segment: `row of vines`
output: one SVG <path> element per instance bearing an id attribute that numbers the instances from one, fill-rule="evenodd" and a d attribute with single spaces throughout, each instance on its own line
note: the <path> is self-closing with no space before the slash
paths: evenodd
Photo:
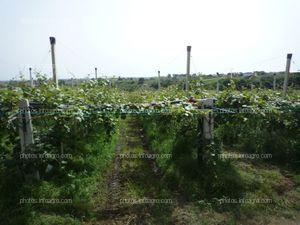
<path id="1" fill-rule="evenodd" d="M 237 91 L 232 83 L 223 91 L 218 94 L 204 90 L 202 86 L 191 84 L 191 97 L 186 98 L 186 93 L 174 87 L 170 87 L 159 91 L 139 90 L 132 92 L 124 92 L 110 87 L 105 80 L 90 80 L 76 87 L 62 87 L 58 89 L 49 81 L 40 76 L 37 88 L 30 88 L 26 82 L 0 90 L 0 211 L 2 224 L 47 224 L 47 220 L 57 224 L 79 224 L 91 215 L 92 193 L 97 192 L 95 184 L 102 176 L 111 163 L 120 121 L 130 114 L 137 116 L 144 129 L 147 140 L 152 152 L 162 154 L 172 154 L 171 158 L 161 158 L 156 160 L 169 182 L 183 191 L 189 199 L 210 198 L 237 195 L 236 188 L 242 188 L 229 161 L 221 160 L 219 156 L 224 149 L 250 153 L 267 153 L 273 155 L 271 162 L 293 169 L 300 170 L 300 119 L 299 104 L 291 101 L 299 99 L 299 91 L 291 91 L 289 101 L 282 100 L 281 93 L 268 90 Z M 28 98 L 32 112 L 34 144 L 26 147 L 26 152 L 39 157 L 22 156 L 19 133 L 19 101 Z M 202 162 L 199 161 L 199 120 L 210 111 L 214 111 L 215 123 L 214 140 L 201 151 Z M 22 202 L 31 198 L 38 199 L 71 199 L 73 204 L 22 204 Z M 200 110 L 201 104 L 196 99 L 211 97 L 218 99 L 215 108 L 208 110 Z M 237 112 L 231 109 L 246 109 L 252 111 L 245 113 Z M 58 156 L 60 157 L 45 157 L 46 155 Z M 174 106 L 170 103 L 178 101 Z M 38 180 L 35 174 L 38 170 Z M 19 216 L 12 217 L 12 213 Z"/>
<path id="2" fill-rule="evenodd" d="M 90 212 L 92 193 L 97 179 L 101 179 L 98 171 L 103 171 L 110 165 L 113 154 L 113 148 L 118 127 L 118 121 L 116 117 L 108 114 L 101 113 L 100 108 L 92 106 L 105 103 L 107 105 L 120 102 L 122 98 L 115 92 L 109 91 L 105 81 L 94 81 L 86 82 L 76 89 L 65 87 L 58 89 L 49 81 L 40 76 L 38 88 L 31 88 L 25 82 L 6 89 L 0 90 L 0 107 L 1 111 L 0 124 L 0 198 L 1 224 L 40 224 L 49 222 L 59 224 L 75 224 L 87 217 Z M 27 146 L 25 152 L 21 153 L 19 130 L 19 102 L 23 99 L 29 100 L 33 128 L 34 144 Z M 72 204 L 25 204 L 31 201 L 39 201 L 39 199 L 57 199 L 66 201 L 71 199 Z M 41 219 L 42 212 L 50 215 Z"/>
<path id="3" fill-rule="evenodd" d="M 232 165 L 231 160 L 222 158 L 222 154 L 234 153 L 272 156 L 266 159 L 260 158 L 256 162 L 266 163 L 290 170 L 299 172 L 300 168 L 300 117 L 299 92 L 295 91 L 291 92 L 288 100 L 283 100 L 280 92 L 265 90 L 237 91 L 233 81 L 227 89 L 217 94 L 194 88 L 194 96 L 201 98 L 214 97 L 218 99 L 213 110 L 214 116 L 214 138 L 210 144 L 200 151 L 202 160 L 199 164 L 199 141 L 202 136 L 199 132 L 198 121 L 203 116 L 204 110 L 200 110 L 196 113 L 192 111 L 191 103 L 182 105 L 183 107 L 176 109 L 179 113 L 145 116 L 141 118 L 151 150 L 155 153 L 164 154 L 171 154 L 173 158 L 158 158 L 157 162 L 170 183 L 179 187 L 189 200 L 196 201 L 200 199 L 206 199 L 210 200 L 224 198 L 235 198 L 243 196 L 243 184 L 238 174 Z"/>

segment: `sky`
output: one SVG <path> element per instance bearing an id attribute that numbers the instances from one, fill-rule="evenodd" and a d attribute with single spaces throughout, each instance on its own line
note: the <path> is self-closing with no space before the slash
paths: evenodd
<path id="1" fill-rule="evenodd" d="M 0 45 L 0 80 L 16 79 L 22 74 L 28 79 L 30 66 L 34 72 L 40 72 L 52 77 L 50 46 L 49 37 L 53 36 L 57 39 L 55 44 L 58 78 L 79 78 L 94 77 L 94 68 L 98 67 L 98 76 L 145 77 L 156 76 L 159 69 L 163 77 L 169 74 L 184 74 L 186 70 L 186 46 L 191 44 L 191 73 L 202 73 L 207 74 L 255 71 L 285 71 L 287 53 L 293 53 L 291 71 L 300 71 L 300 0 L 294 0 L 116 0 L 53 0 L 49 1 L 31 0 L 22 1 L 12 0 L 0 0 L 0 24 L 1 28 Z"/>

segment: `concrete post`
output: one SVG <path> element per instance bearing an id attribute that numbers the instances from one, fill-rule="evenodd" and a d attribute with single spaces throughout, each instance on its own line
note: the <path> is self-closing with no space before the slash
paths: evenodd
<path id="1" fill-rule="evenodd" d="M 162 88 L 161 87 L 160 78 L 160 71 L 158 71 L 158 89 Z"/>
<path id="2" fill-rule="evenodd" d="M 19 104 L 19 132 L 21 144 L 21 152 L 24 153 L 26 149 L 27 146 L 34 143 L 33 132 L 31 116 L 29 105 L 29 103 L 27 99 L 23 99 L 25 100 L 21 100 Z"/>
<path id="3" fill-rule="evenodd" d="M 189 88 L 189 83 L 188 85 L 190 73 L 190 64 L 191 50 L 191 46 L 187 46 L 187 59 L 186 74 L 186 86 L 185 84 L 186 88 L 186 92 L 188 92 Z"/>
<path id="4" fill-rule="evenodd" d="M 56 42 L 55 37 L 50 37 L 51 51 L 52 66 L 53 80 L 55 84 L 56 87 L 58 87 L 57 73 L 56 69 L 55 54 L 55 44 Z"/>
<path id="5" fill-rule="evenodd" d="M 30 78 L 30 86 L 33 87 L 34 86 L 33 82 L 32 73 L 32 69 L 30 66 L 29 70 Z"/>
<path id="6" fill-rule="evenodd" d="M 200 164 L 204 161 L 203 157 L 204 153 L 203 150 L 206 146 L 210 144 L 214 136 L 213 137 L 214 123 L 214 117 L 212 112 L 209 113 L 209 114 L 200 119 L 198 119 L 198 133 L 200 134 L 198 138 L 199 140 L 198 150 L 197 155 L 199 164 Z M 201 109 L 213 109 L 216 99 L 212 98 L 207 98 L 209 99 L 202 99 L 200 100 L 201 104 Z"/>
<path id="7" fill-rule="evenodd" d="M 291 62 L 292 54 L 288 53 L 290 54 L 287 54 L 286 70 L 285 75 L 283 89 L 283 98 L 286 98 L 287 90 L 288 81 L 288 77 L 290 70 L 290 66 Z"/>

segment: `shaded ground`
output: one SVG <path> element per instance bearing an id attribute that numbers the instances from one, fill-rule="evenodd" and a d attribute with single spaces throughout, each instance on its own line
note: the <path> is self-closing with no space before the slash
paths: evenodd
<path id="1" fill-rule="evenodd" d="M 186 224 L 203 225 L 205 224 L 212 225 L 238 224 L 243 225 L 271 224 L 278 225 L 300 225 L 300 184 L 296 184 L 288 173 L 281 171 L 277 168 L 267 167 L 263 165 L 254 165 L 250 162 L 244 161 L 237 161 L 233 163 L 243 179 L 243 183 L 248 192 L 246 197 L 251 198 L 260 198 L 272 196 L 277 202 L 271 205 L 259 205 L 247 204 L 241 205 L 240 211 L 240 215 L 237 217 L 230 212 L 217 212 L 208 203 L 200 207 L 197 202 L 187 202 L 176 187 L 169 187 L 165 181 L 154 160 L 145 158 L 129 158 L 129 154 L 136 156 L 145 153 L 150 153 L 147 147 L 147 143 L 143 135 L 143 132 L 137 120 L 133 117 L 125 120 L 121 126 L 119 138 L 116 148 L 116 153 L 111 170 L 107 175 L 107 185 L 99 187 L 100 192 L 95 194 L 95 206 L 94 210 L 95 216 L 94 220 L 88 222 L 87 225 L 116 225 L 123 224 L 127 225 L 140 224 L 175 224 L 182 225 Z M 153 203 L 145 202 L 145 199 L 158 201 L 165 200 L 169 203 Z M 139 201 L 144 198 L 143 202 L 133 204 L 133 201 Z"/>

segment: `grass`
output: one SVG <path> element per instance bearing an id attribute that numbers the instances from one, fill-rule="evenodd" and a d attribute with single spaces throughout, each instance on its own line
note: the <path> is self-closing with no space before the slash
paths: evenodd
<path id="1" fill-rule="evenodd" d="M 187 149 L 183 143 L 179 149 L 187 155 L 169 160 L 156 160 L 163 173 L 163 175 L 168 183 L 173 185 L 182 189 L 187 198 L 186 206 L 190 206 L 190 224 L 270 224 L 278 220 L 278 224 L 295 224 L 299 219 L 300 199 L 300 176 L 289 171 L 284 173 L 280 167 L 269 164 L 265 161 L 254 162 L 255 160 L 248 159 L 244 160 L 222 160 L 216 161 L 216 165 L 214 169 L 207 171 L 203 168 L 199 170 L 193 153 L 194 149 Z M 173 128 L 170 123 L 166 123 L 162 126 L 162 130 L 156 121 L 146 120 L 144 126 L 152 150 L 156 153 L 172 154 L 176 148 L 176 143 L 180 143 L 180 136 L 175 138 Z M 223 202 L 221 205 L 219 201 L 225 198 L 235 200 L 240 203 L 229 203 Z M 201 222 L 192 222 L 199 218 Z M 161 132 L 168 127 L 168 132 Z M 192 145 L 187 143 L 185 144 L 190 146 Z M 200 212 L 200 219 L 198 216 Z"/>
<path id="2" fill-rule="evenodd" d="M 170 192 L 164 182 L 160 177 L 154 175 L 151 166 L 149 159 L 122 159 L 121 162 L 120 175 L 123 182 L 122 194 L 122 198 L 129 199 L 172 199 L 172 196 Z M 137 212 L 133 209 L 137 209 L 141 212 L 138 216 L 140 219 L 145 211 L 144 215 L 151 215 L 151 218 L 146 216 L 149 224 L 166 224 L 170 223 L 171 215 L 173 204 L 139 204 L 137 205 L 128 205 L 136 214 Z M 127 145 L 123 148 L 121 153 L 129 154 L 140 154 L 145 153 L 141 137 L 137 132 L 138 128 L 131 125 L 126 128 L 126 140 L 130 140 Z"/>
<path id="3" fill-rule="evenodd" d="M 37 225 L 72 224 L 76 225 L 81 224 L 83 220 L 93 216 L 92 210 L 95 199 L 93 195 L 97 190 L 100 194 L 99 186 L 104 180 L 104 175 L 111 162 L 113 154 L 112 150 L 115 144 L 117 134 L 115 134 L 110 142 L 104 142 L 100 136 L 84 146 L 85 150 L 92 153 L 85 158 L 81 157 L 72 158 L 70 164 L 66 164 L 67 170 L 62 166 L 56 170 L 49 176 L 40 181 L 31 180 L 24 182 L 19 174 L 0 174 L 4 178 L 0 183 L 0 188 L 1 192 L 0 197 L 1 204 L 0 205 L 1 215 L 0 213 L 1 224 L 12 225 Z M 34 199 L 39 202 L 42 199 L 50 200 L 57 199 L 61 200 L 66 199 L 72 202 L 64 203 L 29 203 L 19 204 L 20 199 Z M 104 197 L 100 195 L 97 195 L 98 198 Z M 12 188 L 15 191 L 11 192 Z"/>
<path id="4" fill-rule="evenodd" d="M 300 219 L 299 215 L 300 207 L 300 175 L 282 169 L 264 162 L 255 162 L 249 159 L 243 160 L 222 160 L 216 161 L 216 165 L 210 170 L 198 166 L 194 152 L 187 152 L 187 155 L 181 154 L 176 158 L 171 158 L 172 162 L 166 159 L 157 159 L 155 163 L 159 166 L 161 174 L 155 175 L 151 161 L 147 159 L 120 159 L 121 199 L 172 199 L 174 204 L 121 204 L 121 210 L 129 217 L 117 218 L 123 221 L 133 221 L 137 223 L 154 224 L 174 224 L 178 223 L 215 225 L 220 224 L 232 225 L 237 224 L 271 224 L 275 221 L 279 224 L 296 224 Z M 38 225 L 67 224 L 74 225 L 86 223 L 83 221 L 98 222 L 97 213 L 104 210 L 109 191 L 105 185 L 108 179 L 107 172 L 112 169 L 113 148 L 116 144 L 117 135 L 122 139 L 121 153 L 129 154 L 141 154 L 146 152 L 148 147 L 139 131 L 140 127 L 138 120 L 130 118 L 126 120 L 122 126 L 125 131 L 121 134 L 115 134 L 112 142 L 104 147 L 102 142 L 91 143 L 85 148 L 96 149 L 101 146 L 101 152 L 90 158 L 91 164 L 95 166 L 90 174 L 84 171 L 71 173 L 68 180 L 48 180 L 21 186 L 16 180 L 10 179 L 6 187 L 19 186 L 17 193 L 9 193 L 8 188 L 4 189 L 8 194 L 7 198 L 1 197 L 2 203 L 2 216 L 7 224 L 29 224 Z M 159 128 L 148 126 L 146 130 L 147 138 L 151 137 L 149 143 L 153 153 L 172 154 L 175 146 L 177 152 L 185 146 L 184 142 L 166 132 L 162 133 Z M 39 198 L 72 198 L 73 204 L 51 204 L 37 205 L 27 204 L 20 208 L 13 208 L 11 203 L 18 200 L 20 196 Z M 271 200 L 271 202 L 263 203 L 219 203 L 225 198 L 251 200 Z M 13 211 L 17 216 L 8 218 Z M 159 138 L 155 138 L 157 134 L 162 134 Z M 183 151 L 194 151 L 187 148 Z M 9 206 L 6 210 L 4 204 Z M 176 142 L 180 147 L 176 148 Z"/>

